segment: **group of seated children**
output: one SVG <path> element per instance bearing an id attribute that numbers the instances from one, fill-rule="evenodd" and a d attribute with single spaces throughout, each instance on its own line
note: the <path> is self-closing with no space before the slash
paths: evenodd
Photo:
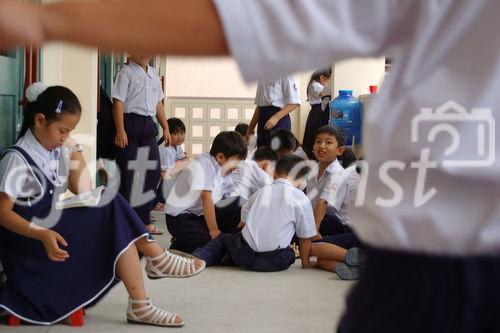
<path id="1" fill-rule="evenodd" d="M 287 269 L 294 261 L 296 256 L 290 245 L 293 239 L 298 238 L 300 256 L 303 268 L 316 267 L 335 272 L 341 279 L 358 279 L 364 259 L 362 245 L 349 227 L 346 210 L 353 200 L 359 178 L 354 166 L 344 169 L 336 157 L 343 156 L 346 163 L 351 163 L 340 131 L 329 126 L 324 126 L 317 131 L 313 151 L 317 162 L 307 161 L 299 155 L 308 156 L 300 152 L 298 141 L 290 131 L 279 129 L 270 134 L 270 147 L 260 147 L 251 152 L 251 159 L 247 159 L 247 145 L 242 135 L 235 131 L 220 132 L 214 140 L 210 152 L 201 154 L 170 179 L 165 199 L 166 226 L 172 237 L 171 249 L 184 251 L 206 261 L 207 265 L 232 264 L 256 271 L 277 271 Z M 171 134 L 177 128 L 169 123 Z M 172 135 L 173 144 L 181 145 L 181 141 L 176 141 Z M 186 158 L 179 154 L 177 160 Z M 313 262 L 310 257 L 317 257 Z"/>

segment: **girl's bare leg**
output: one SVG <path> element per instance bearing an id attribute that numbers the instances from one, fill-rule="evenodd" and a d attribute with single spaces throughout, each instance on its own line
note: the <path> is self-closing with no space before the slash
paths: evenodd
<path id="1" fill-rule="evenodd" d="M 142 268 L 140 263 L 140 259 L 134 242 L 125 252 L 124 251 L 118 260 L 117 265 L 117 271 L 118 275 L 123 282 L 131 299 L 134 300 L 146 300 L 147 296 L 145 288 Z M 134 309 L 143 307 L 148 305 L 142 304 L 131 304 Z M 178 315 L 175 319 L 175 323 L 182 323 L 183 319 Z"/>
<path id="2" fill-rule="evenodd" d="M 145 291 L 143 275 L 142 269 L 136 246 L 133 243 L 126 251 L 122 253 L 117 263 L 117 272 L 120 278 L 123 282 L 131 299 L 138 300 L 143 300 L 147 299 L 146 291 Z"/>

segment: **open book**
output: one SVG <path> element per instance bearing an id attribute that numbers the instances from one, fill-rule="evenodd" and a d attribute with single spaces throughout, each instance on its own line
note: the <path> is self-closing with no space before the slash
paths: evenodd
<path id="1" fill-rule="evenodd" d="M 105 188 L 104 186 L 100 186 L 95 189 L 91 191 L 79 194 L 67 199 L 60 201 L 55 204 L 55 209 L 59 210 L 64 209 L 79 207 L 93 207 L 97 206 L 100 200 L 102 192 Z"/>

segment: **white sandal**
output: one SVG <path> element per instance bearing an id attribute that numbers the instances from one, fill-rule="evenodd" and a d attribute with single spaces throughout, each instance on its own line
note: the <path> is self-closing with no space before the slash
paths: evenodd
<path id="1" fill-rule="evenodd" d="M 129 299 L 129 303 L 127 313 L 127 322 L 134 324 L 151 325 L 156 326 L 175 327 L 179 327 L 185 325 L 184 321 L 177 323 L 175 321 L 178 316 L 177 314 L 162 310 L 152 305 L 151 299 L 143 300 L 135 300 Z M 146 304 L 146 306 L 135 308 L 133 308 L 133 304 Z"/>
<path id="2" fill-rule="evenodd" d="M 164 253 L 154 258 L 146 257 L 146 265 L 145 270 L 149 279 L 157 279 L 166 277 L 181 278 L 190 277 L 198 274 L 205 269 L 206 265 L 205 261 L 201 260 L 202 266 L 197 269 L 195 265 L 195 258 L 187 258 L 180 255 L 174 254 L 166 250 Z M 153 265 L 153 261 L 158 262 Z"/>

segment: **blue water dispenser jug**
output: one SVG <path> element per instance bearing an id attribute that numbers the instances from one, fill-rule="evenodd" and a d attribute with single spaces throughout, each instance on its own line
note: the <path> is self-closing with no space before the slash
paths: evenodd
<path id="1" fill-rule="evenodd" d="M 346 140 L 345 145 L 350 146 L 361 143 L 361 139 L 362 107 L 362 103 L 357 99 L 352 96 L 352 90 L 339 90 L 339 96 L 330 102 L 330 112 L 329 125 L 339 128 L 343 131 Z"/>

